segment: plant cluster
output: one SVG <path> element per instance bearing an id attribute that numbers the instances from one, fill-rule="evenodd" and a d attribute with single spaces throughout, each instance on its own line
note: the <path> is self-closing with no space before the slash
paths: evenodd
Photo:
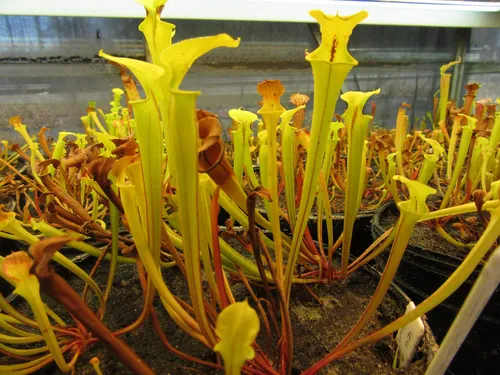
<path id="1" fill-rule="evenodd" d="M 91 102 L 82 120 L 84 133 L 61 132 L 53 143 L 46 139 L 43 130 L 33 139 L 18 116 L 9 121 L 27 143 L 14 154 L 2 156 L 2 165 L 23 181 L 13 188 L 18 194 L 18 210 L 0 212 L 0 236 L 29 244 L 29 252 L 19 251 L 0 258 L 0 273 L 30 305 L 34 319 L 26 317 L 0 294 L 0 351 L 12 360 L 0 366 L 0 373 L 32 374 L 53 360 L 62 371 L 69 372 L 88 347 L 102 340 L 133 373 L 149 374 L 154 372 L 118 337 L 137 328 L 150 316 L 166 348 L 178 356 L 216 369 L 222 364 L 204 361 L 177 350 L 168 341 L 158 323 L 153 301 L 157 295 L 167 313 L 183 332 L 221 355 L 226 374 L 291 374 L 294 350 L 293 329 L 288 311 L 293 284 L 330 283 L 342 280 L 386 250 L 391 252 L 378 286 L 363 314 L 340 344 L 302 374 L 311 375 L 347 353 L 391 334 L 442 302 L 462 284 L 494 245 L 500 233 L 500 204 L 498 196 L 500 116 L 476 104 L 475 118 L 470 116 L 473 94 L 467 93 L 464 108 L 449 107 L 444 69 L 435 130 L 409 133 L 405 106 L 400 109 L 395 132 L 373 128 L 373 116 L 362 113 L 367 101 L 381 91 L 340 93 L 343 82 L 357 62 L 349 53 L 346 45 L 355 26 L 368 16 L 364 11 L 348 17 L 328 16 L 319 11 L 309 12 L 321 25 L 322 41 L 318 48 L 306 56 L 314 75 L 314 104 L 310 132 L 303 127 L 306 98 L 294 97 L 295 108 L 287 110 L 280 104 L 284 89 L 279 81 L 262 81 L 257 87 L 263 103 L 257 114 L 237 108 L 228 112 L 233 121 L 231 153 L 226 153 L 220 121 L 214 114 L 195 107 L 199 93 L 179 89 L 184 77 L 197 58 L 216 47 L 236 48 L 240 41 L 224 34 L 172 43 L 175 26 L 160 20 L 164 0 L 141 0 L 148 14 L 139 27 L 147 40 L 152 63 L 109 55 L 101 51 L 99 55 L 118 67 L 125 90 L 114 88 L 110 111 L 106 114 Z M 390 286 L 416 223 L 438 219 L 478 211 L 485 228 L 462 264 L 446 283 L 414 310 L 366 337 L 356 337 L 375 313 Z M 134 323 L 113 333 L 102 323 L 119 263 L 135 264 L 144 290 L 143 310 Z M 349 261 L 356 219 L 365 197 L 370 196 L 375 207 L 392 196 L 401 213 L 396 226 L 382 235 L 354 261 Z M 178 267 L 189 287 L 190 303 L 175 296 L 162 276 L 161 268 Z M 98 258 L 90 275 L 59 251 L 64 245 Z M 334 239 L 331 204 L 337 189 L 343 193 L 343 233 Z M 51 259 L 76 275 L 87 285 L 81 297 L 50 266 Z M 307 225 L 314 205 L 320 222 L 326 218 L 327 236 L 316 242 Z M 73 320 L 65 321 L 41 301 L 41 291 L 50 295 L 70 312 Z M 93 279 L 93 272 L 102 261 L 110 262 L 108 280 L 103 291 Z M 261 320 L 269 337 L 279 337 L 270 354 L 256 342 Z M 246 301 L 236 302 L 231 286 L 237 280 L 246 286 L 257 312 Z M 244 232 L 219 227 L 218 214 L 222 207 Z M 440 208 L 430 212 L 425 200 L 437 190 L 444 192 Z M 25 159 L 33 176 L 22 175 L 13 164 L 15 158 Z M 339 97 L 349 105 L 343 116 L 333 115 Z M 99 302 L 94 312 L 86 304 L 88 288 Z M 254 173 L 252 154 L 259 155 L 260 177 Z M 260 118 L 262 123 L 252 142 L 251 125 Z M 251 287 L 262 284 L 265 295 L 258 297 Z M 256 200 L 264 200 L 265 215 L 256 210 Z M 130 73 L 139 81 L 143 91 L 142 97 Z"/>

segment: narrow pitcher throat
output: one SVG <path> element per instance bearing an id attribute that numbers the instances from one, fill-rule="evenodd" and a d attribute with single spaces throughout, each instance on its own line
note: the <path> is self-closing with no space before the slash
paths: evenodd
<path id="1" fill-rule="evenodd" d="M 400 211 L 401 216 L 400 220 L 404 220 L 404 223 L 410 225 L 415 225 L 421 218 L 429 213 L 429 209 L 424 205 L 424 207 L 415 207 L 415 202 L 410 200 L 409 200 L 396 203 Z"/>

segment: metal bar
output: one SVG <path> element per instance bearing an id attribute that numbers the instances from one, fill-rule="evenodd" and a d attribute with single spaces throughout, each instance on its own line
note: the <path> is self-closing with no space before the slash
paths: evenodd
<path id="1" fill-rule="evenodd" d="M 456 41 L 455 60 L 461 60 L 461 64 L 455 65 L 453 74 L 451 87 L 450 92 L 450 100 L 455 100 L 457 108 L 460 104 L 459 101 L 461 96 L 465 67 L 466 63 L 465 58 L 467 51 L 469 47 L 471 34 L 471 29 L 464 29 L 458 29 L 456 35 Z"/>
<path id="2" fill-rule="evenodd" d="M 321 9 L 326 13 L 334 14 L 338 11 L 345 16 L 365 9 L 370 15 L 364 24 L 414 26 L 469 27 L 500 27 L 500 4 L 496 2 L 445 2 L 429 4 L 429 0 L 421 3 L 407 3 L 382 1 L 370 2 L 361 1 L 287 0 L 211 0 L 209 6 L 206 0 L 192 0 L 188 1 L 170 1 L 165 5 L 164 16 L 170 19 L 203 19 L 269 21 L 288 22 L 313 22 L 308 13 L 311 9 Z M 27 15 L 101 17 L 144 17 L 144 10 L 132 1 L 116 0 L 96 0 L 78 1 L 56 0 L 25 0 L 21 1 L 0 1 L 0 15 Z"/>

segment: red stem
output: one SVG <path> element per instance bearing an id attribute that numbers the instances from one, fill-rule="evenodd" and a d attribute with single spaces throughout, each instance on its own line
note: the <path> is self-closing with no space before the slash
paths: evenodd
<path id="1" fill-rule="evenodd" d="M 47 275 L 37 275 L 40 282 L 41 290 L 52 297 L 59 303 L 66 307 L 68 311 L 93 332 L 106 345 L 131 372 L 138 375 L 154 375 L 154 373 L 131 348 L 112 333 L 96 316 L 93 312 L 83 301 L 80 297 L 62 277 L 50 271 Z"/>
<path id="2" fill-rule="evenodd" d="M 229 300 L 225 289 L 225 285 L 220 251 L 218 231 L 218 215 L 220 210 L 218 202 L 219 194 L 219 187 L 217 186 L 212 196 L 210 211 L 211 219 L 211 231 L 213 251 L 214 261 L 215 275 L 217 286 L 219 293 L 221 301 L 222 309 L 229 305 Z"/>

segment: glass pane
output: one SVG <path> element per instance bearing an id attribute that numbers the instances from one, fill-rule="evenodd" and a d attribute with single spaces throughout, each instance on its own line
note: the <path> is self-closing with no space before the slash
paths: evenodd
<path id="1" fill-rule="evenodd" d="M 466 62 L 491 63 L 496 63 L 500 62 L 500 29 L 473 29 L 471 34 L 470 47 L 466 57 Z"/>
<path id="2" fill-rule="evenodd" d="M 466 75 L 466 82 L 469 83 L 478 82 L 481 86 L 478 91 L 477 100 L 482 99 L 489 98 L 493 103 L 499 97 L 500 77 L 500 72 L 497 72 L 491 73 L 470 73 Z"/>
<path id="3" fill-rule="evenodd" d="M 0 16 L 0 62 L 49 62 L 53 63 L 82 62 L 88 63 L 94 59 L 100 49 L 104 49 L 109 53 L 132 57 L 144 57 L 144 47 L 142 34 L 138 31 L 139 19 L 88 18 L 68 17 L 4 16 Z"/>
<path id="4" fill-rule="evenodd" d="M 51 128 L 50 135 L 57 136 L 58 131 L 80 131 L 82 127 L 79 118 L 84 115 L 89 101 L 97 101 L 100 107 L 108 108 L 108 104 L 112 98 L 111 89 L 121 85 L 120 79 L 114 68 L 106 64 L 8 64 L 0 65 L 0 139 L 15 139 L 20 141 L 20 136 L 12 130 L 8 123 L 9 118 L 16 115 L 20 115 L 31 130 L 31 134 L 36 133 L 40 127 L 45 126 Z"/>
<path id="5" fill-rule="evenodd" d="M 144 47 L 142 35 L 137 29 L 140 19 L 81 18 L 71 17 L 26 17 L 4 16 L 0 18 L 0 97 L 1 137 L 16 137 L 7 124 L 7 118 L 20 114 L 27 125 L 36 129 L 42 126 L 50 127 L 54 135 L 60 130 L 80 130 L 80 118 L 85 112 L 88 101 L 97 101 L 98 106 L 106 109 L 111 98 L 111 88 L 121 86 L 117 71 L 95 56 L 101 48 L 113 54 L 144 59 Z M 296 23 L 177 20 L 176 40 L 225 32 L 242 40 L 239 49 L 218 48 L 198 61 L 187 76 L 182 88 L 202 91 L 198 107 L 217 113 L 226 127 L 230 124 L 227 111 L 240 106 L 253 111 L 258 109 L 259 95 L 255 92 L 258 81 L 276 78 L 282 80 L 286 90 L 283 103 L 290 108 L 288 96 L 298 91 L 313 97 L 313 79 L 309 65 L 304 59 L 304 50 L 313 50 L 317 44 L 315 37 L 317 25 Z M 351 37 L 350 51 L 360 64 L 351 73 L 345 84 L 344 90 L 362 90 L 383 89 L 377 99 L 377 113 L 375 123 L 390 127 L 394 125 L 398 107 L 404 102 L 412 104 L 411 121 L 432 109 L 432 97 L 439 84 L 439 67 L 454 58 L 455 29 L 444 28 L 400 27 L 361 25 Z M 343 113 L 343 102 L 339 101 L 337 112 Z M 311 100 L 308 106 L 310 116 L 313 104 Z"/>

